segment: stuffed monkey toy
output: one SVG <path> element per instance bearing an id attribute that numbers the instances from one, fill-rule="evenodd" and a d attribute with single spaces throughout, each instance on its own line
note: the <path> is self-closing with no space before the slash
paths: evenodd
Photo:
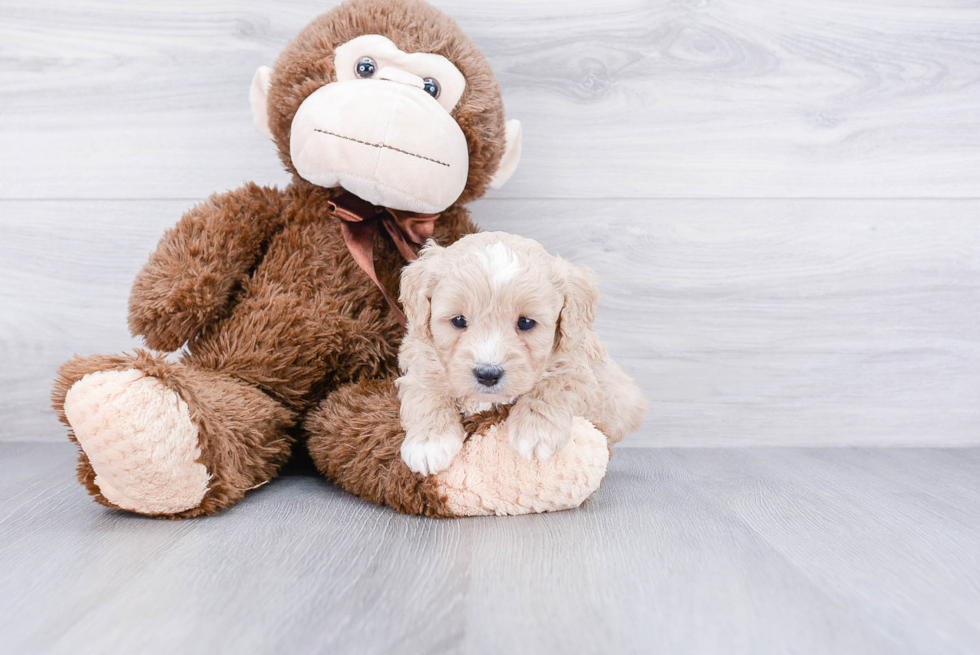
<path id="1" fill-rule="evenodd" d="M 442 517 L 556 510 L 577 506 L 597 488 L 609 459 L 605 437 L 585 421 L 576 423 L 567 446 L 546 461 L 525 460 L 498 433 L 500 411 L 467 417 L 467 444 L 448 470 L 428 477 L 410 471 L 399 456 L 403 433 L 393 383 L 405 320 L 397 302 L 400 270 L 428 237 L 445 246 L 476 229 L 464 205 L 507 180 L 520 160 L 520 123 L 505 120 L 500 90 L 486 59 L 452 20 L 421 0 L 351 0 L 312 21 L 283 51 L 272 69 L 260 68 L 249 91 L 257 129 L 273 141 L 293 181 L 283 190 L 251 184 L 214 196 L 187 212 L 165 235 L 132 285 L 128 326 L 151 348 L 130 354 L 75 357 L 60 368 L 53 395 L 53 405 L 79 448 L 78 478 L 101 505 L 150 516 L 180 518 L 214 514 L 275 477 L 297 441 L 304 440 L 319 470 L 337 485 L 365 499 L 408 513 Z"/>

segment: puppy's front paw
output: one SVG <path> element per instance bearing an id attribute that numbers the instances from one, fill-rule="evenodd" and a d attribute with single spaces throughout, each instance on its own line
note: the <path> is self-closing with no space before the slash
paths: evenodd
<path id="1" fill-rule="evenodd" d="M 531 412 L 514 412 L 506 421 L 509 436 L 511 443 L 519 453 L 529 460 L 535 457 L 540 460 L 548 459 L 567 442 L 571 431 L 571 420 L 555 423 Z"/>
<path id="2" fill-rule="evenodd" d="M 409 434 L 402 445 L 401 452 L 402 459 L 411 470 L 422 475 L 429 475 L 437 473 L 447 468 L 461 449 L 464 440 L 455 434 L 437 434 L 417 435 Z"/>

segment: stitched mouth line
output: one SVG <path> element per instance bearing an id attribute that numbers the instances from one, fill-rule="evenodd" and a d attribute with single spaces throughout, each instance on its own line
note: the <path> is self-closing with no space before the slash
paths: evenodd
<path id="1" fill-rule="evenodd" d="M 361 144 L 382 149 L 387 149 L 445 166 L 450 168 L 450 164 L 391 146 L 384 144 L 371 143 L 350 137 L 338 134 L 328 131 L 314 128 L 314 131 Z"/>

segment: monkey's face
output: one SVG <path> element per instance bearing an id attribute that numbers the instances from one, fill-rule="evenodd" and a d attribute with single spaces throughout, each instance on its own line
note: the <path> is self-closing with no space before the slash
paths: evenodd
<path id="1" fill-rule="evenodd" d="M 458 66 L 442 54 L 403 51 L 391 39 L 379 34 L 362 34 L 332 48 L 332 78 L 316 85 L 324 59 L 309 58 L 310 76 L 306 81 L 296 76 L 301 53 L 291 52 L 287 58 L 286 76 L 279 83 L 282 97 L 297 97 L 290 123 L 277 122 L 281 153 L 286 148 L 284 125 L 288 125 L 288 164 L 300 178 L 322 187 L 341 187 L 374 204 L 401 210 L 438 214 L 462 197 L 478 196 L 486 186 L 500 187 L 515 169 L 520 155 L 520 123 L 508 120 L 504 131 L 498 88 L 493 80 L 478 70 L 478 81 L 468 80 Z M 258 130 L 273 139 L 269 111 L 281 110 L 286 103 L 268 100 L 273 71 L 264 67 L 257 71 L 250 94 Z M 465 53 L 467 66 L 486 66 L 472 44 L 450 50 Z M 405 5 L 414 12 L 437 12 L 426 4 Z M 330 13 L 319 19 L 328 27 Z M 463 34 L 449 35 L 463 43 Z M 431 16 L 418 24 L 432 23 Z"/>
<path id="2" fill-rule="evenodd" d="M 465 89 L 465 78 L 449 60 L 437 54 L 401 52 L 387 37 L 366 34 L 336 48 L 335 63 L 337 81 L 321 87 L 302 102 L 291 125 L 290 154 L 299 176 L 314 184 L 326 187 L 340 186 L 372 203 L 394 208 L 425 213 L 441 212 L 459 197 L 467 181 L 469 156 L 465 135 L 450 114 Z"/>

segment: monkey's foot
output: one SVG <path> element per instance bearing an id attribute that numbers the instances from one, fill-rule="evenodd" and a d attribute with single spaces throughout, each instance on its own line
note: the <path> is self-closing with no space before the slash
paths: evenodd
<path id="1" fill-rule="evenodd" d="M 157 379 L 137 369 L 119 371 L 101 371 L 87 374 L 72 386 L 65 397 L 64 411 L 78 441 L 96 473 L 94 482 L 105 499 L 120 508 L 148 515 L 171 514 L 198 507 L 208 489 L 209 473 L 201 462 L 198 428 L 191 419 L 186 402 Z"/>
<path id="2" fill-rule="evenodd" d="M 606 437 L 588 421 L 576 416 L 572 423 L 572 434 L 566 445 L 547 460 L 528 460 L 511 445 L 506 432 L 506 423 L 491 426 L 485 433 L 471 436 L 447 470 L 436 476 L 437 487 L 446 495 L 450 512 L 457 516 L 490 515 L 510 515 L 563 510 L 579 506 L 598 488 L 606 470 L 609 454 Z"/>

